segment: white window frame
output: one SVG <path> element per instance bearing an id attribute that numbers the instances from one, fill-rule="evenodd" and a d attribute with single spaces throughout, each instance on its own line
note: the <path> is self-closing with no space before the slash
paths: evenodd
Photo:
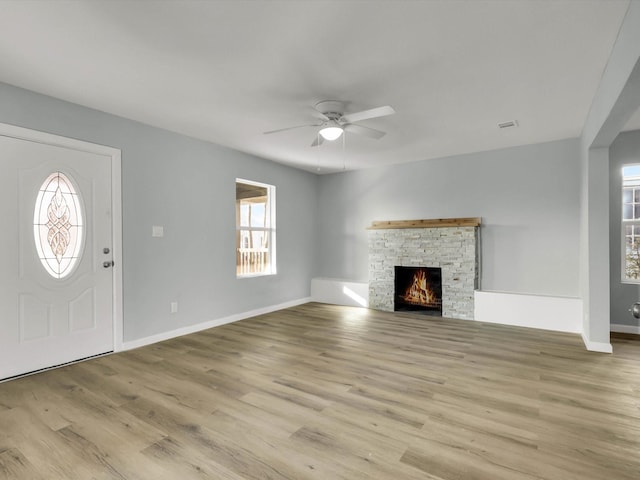
<path id="1" fill-rule="evenodd" d="M 269 227 L 256 227 L 241 225 L 241 219 L 239 215 L 236 218 L 236 239 L 240 234 L 240 230 L 259 231 L 267 232 L 268 239 L 267 242 L 267 252 L 269 260 L 269 265 L 264 271 L 256 272 L 243 272 L 238 270 L 238 263 L 236 260 L 236 278 L 248 278 L 262 276 L 277 275 L 276 250 L 276 187 L 273 185 L 240 178 L 236 178 L 236 184 L 241 183 L 261 187 L 267 189 L 267 202 L 266 207 L 269 217 Z M 236 240 L 236 256 L 240 253 L 238 245 Z M 236 209 L 238 200 L 236 195 Z"/>
<path id="2" fill-rule="evenodd" d="M 640 167 L 640 164 L 625 164 L 621 172 L 622 174 L 621 205 L 620 211 L 621 227 L 620 231 L 621 233 L 621 279 L 622 283 L 635 284 L 640 284 L 640 278 L 628 278 L 626 274 L 627 260 L 626 229 L 630 226 L 634 228 L 636 227 L 640 227 L 640 218 L 625 220 L 624 217 L 624 199 L 625 187 L 636 186 L 640 191 L 640 175 L 631 177 L 626 177 L 630 179 L 626 181 L 624 174 L 624 168 L 633 166 Z M 632 233 L 632 239 L 634 236 Z"/>

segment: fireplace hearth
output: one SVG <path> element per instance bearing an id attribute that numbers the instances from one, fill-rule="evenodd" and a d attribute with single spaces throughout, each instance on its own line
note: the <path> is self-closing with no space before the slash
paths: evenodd
<path id="1" fill-rule="evenodd" d="M 394 285 L 394 311 L 408 311 L 433 316 L 442 316 L 442 272 L 440 267 L 417 267 L 395 266 Z"/>

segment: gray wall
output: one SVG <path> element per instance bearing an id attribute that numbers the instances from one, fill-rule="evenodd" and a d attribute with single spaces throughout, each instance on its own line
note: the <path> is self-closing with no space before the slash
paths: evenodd
<path id="1" fill-rule="evenodd" d="M 568 140 L 318 177 L 245 154 L 0 83 L 0 121 L 122 149 L 123 188 L 124 312 L 126 341 L 308 296 L 311 276 L 322 276 L 368 281 L 367 226 L 374 220 L 482 216 L 482 289 L 535 294 L 577 296 L 578 290 L 579 168 L 578 140 Z M 235 276 L 234 242 L 235 238 L 234 179 L 238 177 L 274 184 L 277 188 L 278 250 L 278 276 L 238 280 Z M 151 225 L 164 225 L 165 237 L 157 240 L 151 237 Z M 169 302 L 176 300 L 180 306 L 179 314 L 169 314 Z"/>
<path id="2" fill-rule="evenodd" d="M 621 230 L 622 168 L 624 164 L 640 164 L 640 131 L 621 133 L 612 144 L 609 150 L 609 172 L 610 212 L 609 216 L 610 222 L 609 234 L 610 242 L 610 324 L 640 325 L 640 321 L 632 317 L 628 310 L 633 302 L 640 301 L 640 285 L 624 283 L 621 282 L 621 251 L 622 247 Z"/>
<path id="3" fill-rule="evenodd" d="M 314 271 L 317 179 L 314 175 L 218 146 L 37 94 L 0 83 L 0 122 L 16 125 L 122 149 L 124 340 L 129 341 L 191 325 L 310 296 L 310 281 Z M 278 272 L 276 276 L 236 280 L 235 267 L 235 177 L 269 183 L 276 186 L 277 206 L 277 238 Z M 164 225 L 165 238 L 151 238 L 151 225 Z M 169 314 L 170 301 L 179 301 L 179 313 Z"/>
<path id="4" fill-rule="evenodd" d="M 320 251 L 319 276 L 368 281 L 367 227 L 374 220 L 445 218 L 452 217 L 482 217 L 482 268 L 481 289 L 486 290 L 562 296 L 578 296 L 579 288 L 578 268 L 579 204 L 579 142 L 575 139 L 499 150 L 320 177 L 318 230 Z"/>

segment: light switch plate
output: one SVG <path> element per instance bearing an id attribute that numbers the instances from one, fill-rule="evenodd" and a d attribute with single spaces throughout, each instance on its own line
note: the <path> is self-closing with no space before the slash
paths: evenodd
<path id="1" fill-rule="evenodd" d="M 158 226 L 154 225 L 153 227 L 152 225 L 152 237 L 163 237 L 164 235 L 164 233 L 163 226 Z"/>

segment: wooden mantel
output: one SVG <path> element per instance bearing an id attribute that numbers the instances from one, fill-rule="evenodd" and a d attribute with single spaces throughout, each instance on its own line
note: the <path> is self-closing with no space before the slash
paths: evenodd
<path id="1" fill-rule="evenodd" d="M 380 229 L 396 229 L 419 228 L 461 227 L 476 227 L 481 225 L 481 217 L 471 217 L 467 218 L 430 219 L 414 220 L 403 220 L 381 221 L 373 221 L 370 227 L 368 227 L 369 230 Z"/>

